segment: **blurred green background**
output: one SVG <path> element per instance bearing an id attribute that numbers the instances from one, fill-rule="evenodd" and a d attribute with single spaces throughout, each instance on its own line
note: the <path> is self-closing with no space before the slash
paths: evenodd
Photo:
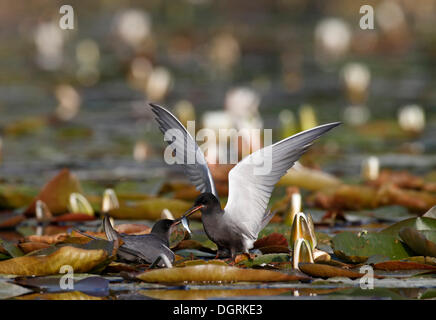
<path id="1" fill-rule="evenodd" d="M 238 1 L 185 0 L 181 1 L 70 1 L 18 1 L 0 0 L 0 99 L 1 155 L 0 178 L 7 181 L 23 181 L 40 184 L 61 167 L 70 167 L 84 180 L 140 180 L 164 175 L 167 171 L 162 159 L 163 141 L 145 103 L 153 101 L 171 109 L 180 117 L 192 118 L 194 112 L 199 123 L 210 127 L 224 125 L 243 127 L 239 120 L 246 118 L 248 127 L 272 128 L 275 139 L 318 123 L 343 120 L 344 126 L 325 139 L 323 152 L 336 160 L 325 164 L 324 169 L 339 174 L 358 174 L 361 160 L 372 154 L 380 155 L 382 166 L 411 169 L 429 173 L 436 165 L 436 89 L 436 28 L 436 0 L 326 1 L 280 0 Z M 60 7 L 68 3 L 74 10 L 74 30 L 59 29 Z M 374 30 L 362 30 L 359 26 L 361 5 L 371 5 L 374 9 Z"/>

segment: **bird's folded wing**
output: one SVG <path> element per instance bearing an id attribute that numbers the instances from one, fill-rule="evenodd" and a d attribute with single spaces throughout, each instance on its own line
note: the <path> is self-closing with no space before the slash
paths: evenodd
<path id="1" fill-rule="evenodd" d="M 123 236 L 123 245 L 118 249 L 120 250 L 140 258 L 150 263 L 154 262 L 161 254 L 165 254 L 168 258 L 174 257 L 174 254 L 162 241 L 151 234 L 147 234 L 142 236 L 134 235 Z"/>
<path id="2" fill-rule="evenodd" d="M 167 138 L 171 137 L 173 141 L 166 141 L 170 144 L 172 144 L 176 151 L 175 157 L 176 159 L 176 163 L 183 165 L 186 174 L 192 184 L 201 192 L 208 192 L 214 194 L 219 200 L 212 176 L 203 153 L 191 135 L 175 116 L 165 109 L 155 104 L 150 104 L 152 110 L 156 116 L 155 120 L 158 122 L 160 130 Z"/>
<path id="3" fill-rule="evenodd" d="M 267 206 L 272 192 L 275 185 L 283 175 L 287 172 L 307 149 L 312 145 L 313 141 L 331 129 L 341 124 L 337 122 L 319 126 L 302 132 L 259 150 L 246 157 L 233 168 L 229 173 L 229 196 L 227 204 L 224 210 L 228 223 L 238 226 L 243 233 L 255 240 L 259 232 L 264 224 Z"/>

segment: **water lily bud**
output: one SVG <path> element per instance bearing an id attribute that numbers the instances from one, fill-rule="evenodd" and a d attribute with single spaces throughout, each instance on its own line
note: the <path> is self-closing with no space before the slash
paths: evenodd
<path id="1" fill-rule="evenodd" d="M 84 196 L 79 193 L 71 193 L 69 199 L 69 209 L 71 213 L 83 213 L 92 216 L 94 215 L 94 211 L 92 207 L 88 201 Z"/>
<path id="2" fill-rule="evenodd" d="M 231 89 L 227 92 L 225 100 L 225 109 L 229 112 L 232 117 L 234 121 L 238 122 L 238 120 L 243 119 L 249 119 L 258 114 L 258 110 L 261 100 L 260 96 L 256 91 L 251 88 L 247 87 L 239 87 Z"/>
<path id="3" fill-rule="evenodd" d="M 128 9 L 119 14 L 116 19 L 116 30 L 120 38 L 126 43 L 134 48 L 140 46 L 143 41 L 148 37 L 151 32 L 151 20 L 148 14 L 142 10 L 134 9 Z"/>
<path id="4" fill-rule="evenodd" d="M 166 68 L 162 67 L 155 67 L 151 73 L 148 79 L 145 90 L 149 100 L 152 101 L 160 101 L 165 97 L 169 90 L 172 84 L 172 76 L 170 72 Z"/>
<path id="5" fill-rule="evenodd" d="M 64 39 L 64 33 L 55 22 L 45 22 L 38 25 L 35 32 L 34 39 L 37 51 L 37 56 L 36 60 L 38 65 L 43 69 L 51 71 L 58 69 L 62 64 L 64 57 L 63 51 Z"/>
<path id="6" fill-rule="evenodd" d="M 56 87 L 55 91 L 55 95 L 58 101 L 58 105 L 55 111 L 56 116 L 61 120 L 66 121 L 73 119 L 78 113 L 80 109 L 81 101 L 81 97 L 79 93 L 73 87 L 69 85 L 64 84 Z"/>
<path id="7" fill-rule="evenodd" d="M 366 181 L 371 181 L 376 180 L 379 176 L 380 167 L 379 158 L 374 156 L 371 156 L 363 161 L 362 164 L 361 174 L 363 179 Z"/>
<path id="8" fill-rule="evenodd" d="M 417 105 L 409 105 L 400 109 L 398 115 L 398 119 L 400 127 L 404 130 L 409 132 L 418 133 L 422 131 L 425 127 L 425 115 L 424 111 L 421 106 Z"/>
<path id="9" fill-rule="evenodd" d="M 166 207 L 165 210 L 164 208 L 161 214 L 161 219 L 164 219 L 175 220 L 174 216 L 173 215 L 170 210 L 169 211 Z"/>
<path id="10" fill-rule="evenodd" d="M 315 30 L 315 56 L 318 62 L 324 65 L 337 60 L 345 55 L 349 49 L 351 41 L 352 33 L 349 26 L 341 19 L 337 18 L 326 18 L 318 23 Z"/>
<path id="11" fill-rule="evenodd" d="M 294 217 L 293 224 L 292 223 L 290 239 L 291 248 L 299 238 L 302 238 L 307 240 L 310 244 L 311 248 L 315 247 L 314 246 L 314 241 L 313 241 L 306 215 L 304 213 L 300 212 Z"/>
<path id="12" fill-rule="evenodd" d="M 137 141 L 135 144 L 133 152 L 133 157 L 135 161 L 139 162 L 143 162 L 147 159 L 149 152 L 149 148 L 148 144 L 143 141 Z"/>
<path id="13" fill-rule="evenodd" d="M 104 192 L 102 202 L 102 212 L 105 213 L 110 212 L 111 210 L 119 208 L 119 202 L 116 194 L 114 190 L 112 189 L 106 189 Z"/>
<path id="14" fill-rule="evenodd" d="M 301 194 L 298 192 L 291 194 L 291 202 L 290 209 L 289 209 L 285 218 L 285 224 L 291 226 L 293 225 L 294 219 L 297 214 L 302 211 L 302 206 L 301 201 L 302 203 Z"/>
<path id="15" fill-rule="evenodd" d="M 41 200 L 37 200 L 35 206 L 36 218 L 38 222 L 42 222 L 51 220 L 52 216 L 52 215 L 47 205 Z"/>
<path id="16" fill-rule="evenodd" d="M 363 103 L 366 99 L 367 93 L 369 86 L 371 76 L 368 67 L 360 63 L 348 63 L 342 70 L 342 76 L 348 96 L 350 100 L 353 104 Z"/>
<path id="17" fill-rule="evenodd" d="M 295 241 L 294 245 L 293 254 L 293 259 L 292 261 L 294 270 L 295 269 L 299 269 L 298 267 L 299 263 L 314 263 L 313 255 L 311 247 L 309 242 L 305 239 L 300 238 Z"/>
<path id="18" fill-rule="evenodd" d="M 314 224 L 313 219 L 310 213 L 307 213 L 306 218 L 307 216 L 307 223 L 309 228 L 309 232 L 311 237 L 311 240 L 312 250 L 315 250 L 315 248 L 317 245 L 317 241 Z"/>
<path id="19" fill-rule="evenodd" d="M 312 106 L 308 105 L 304 105 L 300 108 L 299 112 L 301 128 L 301 130 L 307 130 L 317 126 L 317 121 L 315 112 Z"/>
<path id="20" fill-rule="evenodd" d="M 231 34 L 227 33 L 223 33 L 218 35 L 213 38 L 209 47 L 209 58 L 211 62 L 211 65 L 220 70 L 226 72 L 231 71 L 231 68 L 236 64 L 239 59 L 241 54 L 239 45 L 238 40 Z"/>

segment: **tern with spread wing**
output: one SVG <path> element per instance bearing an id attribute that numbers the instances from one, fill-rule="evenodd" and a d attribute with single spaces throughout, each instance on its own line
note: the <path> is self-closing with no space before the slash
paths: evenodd
<path id="1" fill-rule="evenodd" d="M 340 122 L 326 124 L 301 132 L 255 152 L 241 160 L 228 174 L 229 185 L 228 200 L 226 206 L 222 209 L 212 176 L 204 156 L 201 150 L 193 138 L 176 117 L 167 110 L 155 104 L 150 104 L 160 129 L 164 135 L 170 130 L 174 140 L 168 142 L 175 145 L 177 163 L 182 164 L 189 179 L 202 194 L 196 199 L 193 207 L 185 213 L 186 217 L 199 210 L 203 213 L 201 217 L 205 233 L 218 246 L 218 256 L 230 256 L 234 258 L 237 252 L 248 252 L 256 241 L 259 233 L 268 223 L 273 215 L 267 208 L 270 197 L 275 185 L 279 180 L 309 148 L 315 140 L 328 131 L 340 124 Z M 270 170 L 263 170 L 266 162 L 268 162 Z M 193 159 L 192 155 L 195 155 L 195 161 L 187 161 L 187 159 Z M 178 153 L 178 149 L 184 151 Z"/>

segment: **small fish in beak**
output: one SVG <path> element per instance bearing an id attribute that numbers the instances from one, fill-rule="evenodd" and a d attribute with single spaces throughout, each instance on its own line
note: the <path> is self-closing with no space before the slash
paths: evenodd
<path id="1" fill-rule="evenodd" d="M 182 217 L 181 220 L 181 222 L 183 226 L 189 234 L 192 234 L 191 230 L 190 230 L 188 221 L 186 217 Z"/>

